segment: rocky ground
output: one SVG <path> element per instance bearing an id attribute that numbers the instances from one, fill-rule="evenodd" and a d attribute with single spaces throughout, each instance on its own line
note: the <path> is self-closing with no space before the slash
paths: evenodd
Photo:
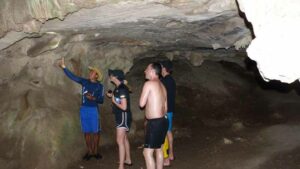
<path id="1" fill-rule="evenodd" d="M 300 141 L 299 131 L 300 127 L 300 115 L 295 115 L 286 118 L 284 122 L 275 122 L 270 118 L 268 122 L 271 124 L 266 124 L 256 119 L 259 124 L 246 124 L 242 130 L 239 125 L 231 127 L 209 127 L 202 124 L 202 119 L 195 117 L 187 111 L 185 114 L 177 114 L 175 124 L 175 135 L 176 139 L 175 146 L 176 159 L 169 168 L 178 169 L 267 169 L 271 168 L 276 169 L 298 169 L 300 166 L 300 155 L 299 151 Z M 103 147 L 102 149 L 103 159 L 98 161 L 94 159 L 87 162 L 79 160 L 75 163 L 71 164 L 67 169 L 106 169 L 117 168 L 117 146 Z M 145 164 L 142 154 L 142 150 L 137 147 L 142 144 L 141 140 L 131 143 L 132 157 L 134 165 L 129 168 L 136 169 L 145 169 Z"/>

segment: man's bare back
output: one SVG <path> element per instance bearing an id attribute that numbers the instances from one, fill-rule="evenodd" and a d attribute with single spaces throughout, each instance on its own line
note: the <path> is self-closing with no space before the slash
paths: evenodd
<path id="1" fill-rule="evenodd" d="M 147 99 L 146 110 L 145 108 L 146 113 L 145 114 L 147 119 L 161 118 L 162 117 L 166 114 L 166 90 L 162 83 L 158 80 L 154 80 L 146 82 L 145 87 L 149 88 L 149 93 Z"/>

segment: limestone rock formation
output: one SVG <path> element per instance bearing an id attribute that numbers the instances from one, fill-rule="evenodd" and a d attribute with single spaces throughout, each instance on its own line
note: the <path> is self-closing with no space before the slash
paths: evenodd
<path id="1" fill-rule="evenodd" d="M 89 1 L 69 1 L 65 0 L 45 1 L 23 1 L 0 1 L 3 5 L 0 9 L 2 17 L 0 33 L 0 37 L 12 30 L 19 31 L 8 34 L 11 36 L 0 39 L 0 49 L 7 47 L 14 42 L 26 37 L 30 36 L 30 34 L 21 34 L 17 32 L 36 33 L 40 33 L 66 31 L 75 31 L 80 32 L 93 29 L 98 31 L 99 37 L 107 37 L 117 38 L 124 37 L 128 39 L 142 40 L 151 45 L 156 47 L 181 48 L 186 47 L 225 48 L 235 47 L 239 48 L 247 46 L 251 40 L 250 31 L 245 27 L 243 19 L 239 17 L 236 4 L 234 0 L 219 1 L 213 0 L 208 0 L 194 1 L 190 0 L 178 1 L 155 0 L 145 1 L 137 1 L 129 0 L 120 2 L 118 1 L 97 1 L 93 0 Z M 12 33 L 17 34 L 13 36 Z"/>
<path id="2" fill-rule="evenodd" d="M 255 38 L 247 50 L 248 56 L 257 62 L 257 65 L 263 78 L 267 81 L 274 79 L 282 82 L 291 83 L 300 78 L 299 56 L 298 52 L 300 35 L 299 31 L 300 27 L 300 15 L 299 11 L 300 7 L 300 1 L 294 0 L 275 0 L 271 2 L 270 1 L 252 0 L 251 1 L 245 0 L 238 0 L 241 10 L 245 12 L 247 18 L 252 24 L 255 36 Z"/>
<path id="3" fill-rule="evenodd" d="M 204 60 L 228 60 L 239 64 L 244 61 L 231 48 L 239 48 L 247 46 L 251 40 L 251 33 L 238 13 L 237 7 L 234 0 L 201 0 L 197 1 L 189 0 L 127 0 L 123 1 L 117 0 L 52 0 L 14 0 L 8 1 L 0 0 L 0 68 L 0 92 L 4 94 L 0 95 L 0 132 L 1 136 L 0 143 L 9 143 L 0 153 L 0 165 L 7 169 L 24 168 L 50 169 L 63 168 L 71 161 L 78 158 L 84 151 L 84 145 L 78 119 L 78 110 L 80 103 L 80 86 L 67 79 L 57 64 L 58 59 L 65 57 L 67 65 L 74 73 L 80 76 L 86 76 L 88 72 L 86 68 L 90 65 L 100 67 L 105 75 L 104 85 L 106 89 L 112 88 L 106 73 L 108 68 L 117 68 L 129 72 L 132 67 L 139 59 L 149 57 L 160 57 L 187 60 L 195 66 L 201 66 Z M 114 124 L 109 100 L 105 100 L 105 104 L 101 107 L 103 132 L 101 145 L 113 144 L 114 134 Z M 130 137 L 134 137 L 138 131 L 136 127 L 143 118 L 143 113 L 136 103 L 138 99 L 139 92 L 134 92 L 132 102 L 132 110 L 135 115 Z M 131 80 L 133 90 L 139 91 L 143 78 Z M 218 49 L 214 55 L 211 49 Z"/>
<path id="4" fill-rule="evenodd" d="M 12 30 L 17 31 L 22 31 L 30 33 L 39 31 L 41 25 L 48 20 L 54 18 L 58 18 L 62 20 L 68 14 L 76 11 L 82 8 L 86 8 L 93 7 L 102 3 L 95 0 L 82 1 L 76 0 L 77 1 L 65 0 L 54 0 L 50 1 L 46 0 L 15 0 L 9 1 L 1 0 L 0 3 L 1 18 L 0 21 L 1 26 L 0 29 L 0 38 L 7 32 Z"/>

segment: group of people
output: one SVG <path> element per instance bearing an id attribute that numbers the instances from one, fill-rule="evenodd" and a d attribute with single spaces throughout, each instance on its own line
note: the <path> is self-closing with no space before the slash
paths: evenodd
<path id="1" fill-rule="evenodd" d="M 67 68 L 63 57 L 59 65 L 70 79 L 82 85 L 82 101 L 80 109 L 80 117 L 81 125 L 88 151 L 83 157 L 84 160 L 89 160 L 92 158 L 101 159 L 102 157 L 99 153 L 98 148 L 101 130 L 100 125 L 98 104 L 102 104 L 104 99 L 104 93 L 111 101 L 116 123 L 116 139 L 119 150 L 119 169 L 124 169 L 124 165 L 131 166 L 132 164 L 130 153 L 130 145 L 127 134 L 130 129 L 132 118 L 130 107 L 130 90 L 128 87 L 123 70 L 108 70 L 109 80 L 115 85 L 115 89 L 104 92 L 104 88 L 101 82 L 103 78 L 103 74 L 96 67 L 89 67 L 90 72 L 87 79 L 75 75 Z M 139 102 L 139 106 L 145 109 L 145 116 L 146 120 L 144 150 L 143 153 L 146 163 L 147 169 L 161 169 L 165 166 L 170 166 L 170 161 L 174 160 L 173 145 L 172 123 L 175 101 L 176 84 L 173 78 L 171 77 L 172 65 L 171 61 L 166 60 L 159 63 L 157 62 L 150 63 L 144 71 L 146 80 L 143 87 Z M 154 151 L 156 158 L 154 160 Z"/>

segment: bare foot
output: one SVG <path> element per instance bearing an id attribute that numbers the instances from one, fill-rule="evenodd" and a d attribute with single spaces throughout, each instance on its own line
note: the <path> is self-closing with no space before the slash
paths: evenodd
<path id="1" fill-rule="evenodd" d="M 170 160 L 169 158 L 164 158 L 164 161 L 163 166 L 170 166 L 171 165 Z"/>
<path id="2" fill-rule="evenodd" d="M 130 160 L 125 160 L 124 163 L 124 165 L 131 166 L 132 166 L 132 161 Z"/>
<path id="3" fill-rule="evenodd" d="M 173 161 L 175 159 L 174 156 L 175 155 L 169 155 L 169 160 Z"/>

